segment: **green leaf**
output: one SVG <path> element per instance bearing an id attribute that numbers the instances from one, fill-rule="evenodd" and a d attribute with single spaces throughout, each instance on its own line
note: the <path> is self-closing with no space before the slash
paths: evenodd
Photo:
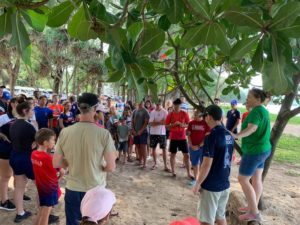
<path id="1" fill-rule="evenodd" d="M 68 25 L 68 32 L 71 37 L 78 39 L 82 41 L 86 41 L 91 39 L 95 39 L 97 38 L 97 34 L 93 31 L 92 27 L 93 25 L 91 21 L 88 21 L 85 15 L 85 11 L 83 6 L 81 6 L 77 12 L 74 15 Z"/>
<path id="2" fill-rule="evenodd" d="M 133 23 L 128 29 L 128 36 L 132 41 L 134 45 L 135 45 L 143 29 L 143 23 L 139 22 L 135 23 Z"/>
<path id="3" fill-rule="evenodd" d="M 140 55 L 145 55 L 150 54 L 154 51 L 158 50 L 163 44 L 165 40 L 165 34 L 163 30 L 156 28 L 145 28 L 141 34 L 140 35 L 139 41 L 137 42 L 135 47 Z"/>
<path id="4" fill-rule="evenodd" d="M 112 24 L 116 22 L 118 18 L 114 15 L 106 11 L 106 9 L 104 5 L 97 0 L 93 0 L 90 4 L 89 11 L 93 17 L 95 17 L 102 22 L 103 22 L 107 25 Z"/>
<path id="5" fill-rule="evenodd" d="M 209 76 L 205 70 L 200 70 L 200 73 L 203 78 L 207 81 L 210 82 L 214 82 L 214 80 Z"/>
<path id="6" fill-rule="evenodd" d="M 9 11 L 5 13 L 0 16 L 0 40 L 4 35 L 8 34 L 12 32 L 11 15 L 10 11 Z"/>
<path id="7" fill-rule="evenodd" d="M 114 66 L 113 68 L 111 61 L 111 57 L 107 57 L 105 60 L 105 65 L 108 69 L 109 70 L 114 70 Z"/>
<path id="8" fill-rule="evenodd" d="M 157 97 L 158 91 L 158 85 L 152 80 L 148 80 L 146 83 L 148 90 L 150 90 L 151 96 L 153 101 L 156 102 L 158 99 L 158 95 Z"/>
<path id="9" fill-rule="evenodd" d="M 138 61 L 138 64 L 143 72 L 143 75 L 146 77 L 150 77 L 154 75 L 155 69 L 153 63 L 151 62 L 146 58 L 143 58 Z"/>
<path id="10" fill-rule="evenodd" d="M 126 66 L 127 76 L 130 81 L 131 78 L 133 85 L 132 83 L 133 87 L 137 90 L 137 100 L 140 101 L 147 95 L 147 88 L 144 81 L 141 85 L 140 83 L 139 85 L 138 80 L 143 77 L 141 76 L 142 72 L 139 67 L 135 64 L 131 64 Z"/>
<path id="11" fill-rule="evenodd" d="M 286 26 L 286 23 L 290 23 L 289 24 L 293 23 L 300 14 L 300 2 L 295 1 L 293 2 L 289 1 L 287 4 L 280 8 L 280 9 L 273 19 L 271 24 L 270 24 L 269 28 L 278 27 L 282 27 Z"/>
<path id="12" fill-rule="evenodd" d="M 300 18 L 298 17 L 296 21 L 293 24 L 278 28 L 273 31 L 277 32 L 281 32 L 284 36 L 292 38 L 300 38 Z"/>
<path id="13" fill-rule="evenodd" d="M 68 0 L 54 7 L 48 17 L 48 21 L 47 25 L 51 27 L 59 27 L 66 23 L 74 9 L 74 7 L 72 3 Z"/>
<path id="14" fill-rule="evenodd" d="M 204 18 L 210 20 L 211 18 L 210 9 L 209 4 L 207 0 L 184 0 L 184 2 L 187 8 L 195 15 L 199 18 Z"/>
<path id="15" fill-rule="evenodd" d="M 123 76 L 124 76 L 122 71 L 116 71 L 118 70 L 114 71 L 110 73 L 109 72 L 109 76 L 108 80 L 105 81 L 107 82 L 117 82 L 121 80 Z"/>
<path id="16" fill-rule="evenodd" d="M 229 42 L 227 38 L 225 27 L 220 23 L 216 23 L 215 30 L 215 34 L 218 38 L 218 42 L 217 44 L 218 46 L 221 50 L 224 55 L 228 56 L 230 53 L 230 51 L 231 47 Z"/>
<path id="17" fill-rule="evenodd" d="M 260 72 L 262 70 L 263 62 L 263 40 L 261 40 L 258 45 L 256 50 L 252 58 L 251 64 L 252 66 L 255 70 Z"/>
<path id="18" fill-rule="evenodd" d="M 164 16 L 161 16 L 158 22 L 158 27 L 165 31 L 166 31 L 170 28 L 171 24 L 166 15 L 162 15 Z"/>
<path id="19" fill-rule="evenodd" d="M 30 60 L 30 54 L 29 54 L 31 47 L 29 50 L 28 46 L 29 47 L 31 43 L 26 29 L 20 17 L 18 12 L 16 12 L 11 15 L 12 27 L 12 36 L 10 42 L 10 43 L 12 46 L 16 46 L 23 59 L 25 63 L 28 63 Z"/>
<path id="20" fill-rule="evenodd" d="M 127 39 L 125 30 L 117 27 L 118 28 L 112 28 L 108 29 L 107 34 L 107 38 L 109 41 L 109 43 L 121 49 L 122 48 L 128 50 L 129 50 L 129 47 Z"/>
<path id="21" fill-rule="evenodd" d="M 46 25 L 48 20 L 48 16 L 47 15 L 38 13 L 32 10 L 22 10 L 21 12 L 24 18 L 29 25 L 34 29 L 39 32 L 42 32 L 44 29 Z"/>
<path id="22" fill-rule="evenodd" d="M 261 18 L 262 17 L 260 12 L 250 11 L 241 11 L 241 9 L 237 9 L 235 10 L 229 10 L 225 12 L 224 17 L 229 21 L 236 25 L 241 26 L 246 26 L 259 28 L 263 27 L 263 22 Z"/>
<path id="23" fill-rule="evenodd" d="M 125 67 L 125 66 L 121 53 L 119 49 L 115 47 L 112 47 L 112 50 L 110 56 L 111 54 L 111 62 L 113 67 L 117 70 L 123 71 Z"/>
<path id="24" fill-rule="evenodd" d="M 258 40 L 260 39 L 260 35 L 257 35 L 257 36 L 250 38 L 245 38 L 240 41 L 238 41 L 232 49 L 230 55 L 230 60 L 233 61 L 237 61 L 241 59 L 241 58 L 252 50 L 253 50 L 254 46 L 257 45 Z"/>
<path id="25" fill-rule="evenodd" d="M 150 0 L 150 4 L 153 9 L 157 12 L 162 14 L 166 14 L 167 17 L 170 22 L 176 24 L 174 23 L 178 23 L 182 18 L 184 13 L 184 5 L 182 1 L 183 0 Z"/>
<path id="26" fill-rule="evenodd" d="M 230 86 L 227 86 L 227 87 L 223 89 L 222 93 L 223 95 L 227 95 L 231 92 L 232 92 L 234 87 Z"/>
<path id="27" fill-rule="evenodd" d="M 31 67 L 31 53 L 32 49 L 31 44 L 25 49 L 24 49 L 21 56 L 22 56 L 22 60 L 23 60 L 25 64 Z"/>

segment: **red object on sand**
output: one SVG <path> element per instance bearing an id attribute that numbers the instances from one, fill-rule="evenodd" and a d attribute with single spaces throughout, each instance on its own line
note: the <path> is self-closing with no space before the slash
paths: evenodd
<path id="1" fill-rule="evenodd" d="M 167 55 L 166 54 L 162 54 L 160 57 L 160 59 L 166 59 L 167 57 Z"/>
<path id="2" fill-rule="evenodd" d="M 196 218 L 192 217 L 188 217 L 188 218 L 178 221 L 174 221 L 168 225 L 201 225 L 201 224 Z"/>

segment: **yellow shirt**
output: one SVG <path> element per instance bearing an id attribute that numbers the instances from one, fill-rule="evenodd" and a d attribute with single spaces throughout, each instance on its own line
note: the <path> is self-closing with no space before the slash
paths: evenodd
<path id="1" fill-rule="evenodd" d="M 81 192 L 85 192 L 92 188 L 99 185 L 102 186 L 106 186 L 106 174 L 102 169 L 104 158 L 104 152 L 116 151 L 113 141 L 110 134 L 107 130 L 98 127 L 96 124 L 87 122 L 78 122 L 78 123 L 63 129 L 60 134 L 56 146 L 56 153 L 62 154 L 69 164 L 69 173 L 66 177 L 67 182 L 66 186 L 69 190 Z"/>

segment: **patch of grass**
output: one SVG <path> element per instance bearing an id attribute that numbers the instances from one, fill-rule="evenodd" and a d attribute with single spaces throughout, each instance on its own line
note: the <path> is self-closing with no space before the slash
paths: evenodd
<path id="1" fill-rule="evenodd" d="M 289 120 L 288 124 L 299 125 L 300 125 L 300 117 L 298 116 L 299 117 L 294 117 Z M 271 122 L 275 122 L 276 118 L 277 118 L 277 114 L 270 113 L 269 116 L 270 114 L 270 120 Z M 222 106 L 223 111 L 224 111 L 226 117 L 227 112 L 231 109 L 230 106 Z M 238 109 L 241 113 L 241 116 L 246 110 L 246 108 L 244 107 L 238 107 Z"/>
<path id="2" fill-rule="evenodd" d="M 300 142 L 300 138 L 290 135 L 282 135 L 278 143 L 277 148 L 275 152 L 274 160 L 276 161 L 290 163 L 299 166 L 300 164 L 300 148 L 299 150 Z"/>
<path id="3" fill-rule="evenodd" d="M 285 172 L 286 175 L 296 177 L 300 177 L 300 173 L 296 171 L 292 170 L 287 170 L 289 171 Z"/>

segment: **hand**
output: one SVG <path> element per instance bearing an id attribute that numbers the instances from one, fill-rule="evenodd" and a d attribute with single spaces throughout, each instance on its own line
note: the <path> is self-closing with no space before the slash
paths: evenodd
<path id="1" fill-rule="evenodd" d="M 181 126 L 181 122 L 179 121 L 177 121 L 173 124 L 176 125 Z"/>
<path id="2" fill-rule="evenodd" d="M 199 146 L 197 145 L 192 145 L 191 148 L 192 150 L 197 151 L 199 148 Z"/>
<path id="3" fill-rule="evenodd" d="M 7 136 L 1 133 L 0 134 L 0 140 L 1 140 L 11 143 L 11 142 L 7 137 Z"/>
<path id="4" fill-rule="evenodd" d="M 234 139 L 238 139 L 238 136 L 232 132 L 230 130 L 229 132 Z"/>
<path id="5" fill-rule="evenodd" d="M 192 190 L 195 195 L 200 195 L 200 191 L 199 193 L 200 187 L 200 185 L 197 181 L 196 183 Z"/>
<path id="6" fill-rule="evenodd" d="M 61 179 L 64 175 L 66 172 L 62 167 L 59 172 L 58 180 L 59 179 Z"/>

